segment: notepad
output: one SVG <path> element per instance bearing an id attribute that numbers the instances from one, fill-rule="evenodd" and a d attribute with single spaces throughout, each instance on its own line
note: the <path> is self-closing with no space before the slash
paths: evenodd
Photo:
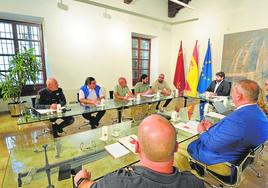
<path id="1" fill-rule="evenodd" d="M 181 122 L 177 124 L 174 125 L 175 128 L 180 129 L 184 131 L 188 132 L 194 135 L 198 134 L 197 128 L 199 123 L 200 122 L 195 121 L 190 121 L 186 123 Z"/>
<path id="2" fill-rule="evenodd" d="M 223 118 L 227 116 L 214 112 L 210 112 L 207 114 L 205 115 L 213 118 L 223 119 Z"/>
<path id="3" fill-rule="evenodd" d="M 135 135 L 129 135 L 131 136 L 127 136 L 119 139 L 118 142 L 119 142 L 135 154 L 137 154 L 135 151 L 135 143 L 137 140 L 137 136 Z"/>
<path id="4" fill-rule="evenodd" d="M 53 110 L 47 109 L 36 109 L 37 112 L 42 115 L 45 114 L 49 113 Z M 55 109 L 54 111 L 56 111 Z"/>
<path id="5" fill-rule="evenodd" d="M 130 151 L 124 147 L 124 146 L 117 142 L 118 143 L 116 143 L 109 145 L 108 145 L 104 147 L 108 153 L 112 155 L 114 159 L 115 158 L 116 159 L 128 154 Z"/>

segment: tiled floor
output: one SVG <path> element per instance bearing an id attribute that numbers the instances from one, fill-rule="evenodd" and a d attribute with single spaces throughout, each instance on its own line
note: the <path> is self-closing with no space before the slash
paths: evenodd
<path id="1" fill-rule="evenodd" d="M 36 142 L 35 136 L 43 131 L 46 126 L 44 122 L 19 126 L 17 124 L 17 118 L 12 118 L 6 113 L 2 113 L 0 116 L 0 188 L 7 188 L 2 186 L 8 160 L 9 160 L 9 153 L 12 148 L 22 145 L 32 144 L 32 142 Z M 267 169 L 268 161 L 268 150 L 266 147 L 260 158 L 255 165 L 256 169 L 262 174 L 262 178 L 257 178 L 255 174 L 249 169 L 246 170 L 239 188 L 268 188 L 268 167 Z M 65 130 L 68 134 L 72 134 L 76 132 L 87 130 L 89 129 L 89 127 L 85 127 L 81 129 L 78 129 L 79 126 L 84 123 L 84 119 L 79 116 L 76 116 L 74 124 L 66 128 Z M 107 111 L 102 121 L 103 124 L 112 124 L 114 119 L 116 116 L 116 111 Z M 48 140 L 52 139 L 51 135 L 47 135 L 39 138 L 37 142 L 44 143 Z M 169 109 L 174 109 L 174 102 L 169 105 Z M 125 112 L 124 116 L 127 117 L 129 116 L 129 112 Z M 213 182 L 209 178 L 209 182 Z M 14 187 L 7 187 L 12 188 Z"/>

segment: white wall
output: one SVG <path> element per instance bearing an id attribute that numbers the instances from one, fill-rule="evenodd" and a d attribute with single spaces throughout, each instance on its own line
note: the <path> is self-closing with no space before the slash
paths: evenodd
<path id="1" fill-rule="evenodd" d="M 193 0 L 189 3 L 197 10 L 184 9 L 180 11 L 175 18 L 171 19 L 167 18 L 167 0 L 134 0 L 132 4 L 128 5 L 123 3 L 123 0 L 94 0 L 94 1 L 103 3 L 150 16 L 160 19 L 170 21 L 178 21 L 195 18 L 200 20 L 177 25 L 169 26 L 162 23 L 109 10 L 106 12 L 111 15 L 112 19 L 107 19 L 102 16 L 106 9 L 70 0 L 63 0 L 69 7 L 69 11 L 65 11 L 58 9 L 56 0 L 0 0 L 0 11 L 39 17 L 43 18 L 47 69 L 48 75 L 57 77 L 61 86 L 64 90 L 68 100 L 72 101 L 76 99 L 76 92 L 87 76 L 96 76 L 97 82 L 108 90 L 113 89 L 119 76 L 126 76 L 130 86 L 132 77 L 131 66 L 131 32 L 154 36 L 152 43 L 152 80 L 156 79 L 158 72 L 166 73 L 166 79 L 171 84 L 173 78 L 179 45 L 180 40 L 183 40 L 184 54 L 186 68 L 186 72 L 190 60 L 195 42 L 195 40 L 199 40 L 199 59 L 200 71 L 207 46 L 207 39 L 210 38 L 212 43 L 212 50 L 213 72 L 219 71 L 221 66 L 222 51 L 224 34 L 259 29 L 268 27 L 267 16 L 268 18 L 268 0 L 262 0 L 255 1 L 251 0 L 241 0 L 237 1 L 229 0 Z M 6 105 L 0 101 L 0 111 L 6 109 Z"/>
<path id="2" fill-rule="evenodd" d="M 174 20 L 175 21 L 194 18 L 198 18 L 200 20 L 173 26 L 172 31 L 172 46 L 171 69 L 171 73 L 173 74 L 177 57 L 180 41 L 183 40 L 184 59 L 186 66 L 186 71 L 190 61 L 196 39 L 199 41 L 199 70 L 201 71 L 202 66 L 205 54 L 209 37 L 211 39 L 212 47 L 212 60 L 213 72 L 214 74 L 221 69 L 221 65 L 223 46 L 224 34 L 260 29 L 264 28 L 268 28 L 268 21 L 267 23 L 268 13 L 267 9 L 268 5 L 268 0 L 260 0 L 256 1 L 250 0 L 241 0 L 237 1 L 229 0 L 192 0 L 190 3 L 196 10 L 185 9 L 181 10 Z"/>
<path id="3" fill-rule="evenodd" d="M 111 19 L 107 19 L 103 15 L 106 9 L 70 0 L 63 0 L 69 6 L 69 10 L 65 11 L 57 8 L 57 0 L 14 0 L 8 1 L 4 0 L 0 0 L 1 12 L 5 12 L 39 17 L 43 18 L 44 35 L 47 71 L 48 77 L 52 76 L 57 78 L 61 87 L 64 89 L 66 97 L 70 101 L 76 100 L 76 93 L 84 81 L 87 76 L 94 76 L 99 84 L 107 90 L 112 90 L 117 83 L 118 77 L 125 76 L 131 87 L 132 71 L 131 32 L 155 36 L 152 42 L 154 46 L 152 50 L 153 56 L 151 64 L 152 74 L 151 80 L 156 79 L 159 69 L 166 74 L 169 80 L 171 45 L 171 31 L 163 28 L 164 24 L 162 23 L 114 11 L 107 10 L 107 13 L 111 15 Z M 130 5 L 124 4 L 122 0 L 107 1 L 103 0 L 98 2 L 114 5 L 141 13 L 147 8 L 148 15 L 159 18 L 163 17 L 164 11 L 167 11 L 167 5 L 163 8 L 164 4 L 162 0 L 145 0 L 138 0 L 134 3 Z M 6 109 L 6 104 L 2 103 L 0 106 L 0 111 Z M 151 5 L 154 1 L 154 6 Z"/>

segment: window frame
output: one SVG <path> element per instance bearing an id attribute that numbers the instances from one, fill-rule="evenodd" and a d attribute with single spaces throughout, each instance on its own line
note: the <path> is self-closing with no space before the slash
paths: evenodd
<path id="1" fill-rule="evenodd" d="M 133 39 L 137 39 L 138 41 L 138 48 L 134 48 L 132 43 L 132 46 L 131 44 L 132 50 L 132 84 L 134 87 L 136 83 L 139 82 L 140 77 L 142 74 L 141 75 L 141 70 L 148 70 L 148 79 L 150 84 L 151 65 L 151 39 L 149 38 L 140 37 L 136 36 L 132 36 L 132 40 L 130 41 L 133 41 Z M 149 42 L 149 46 L 148 49 L 141 49 L 141 40 L 144 40 Z M 144 60 L 148 61 L 148 69 L 142 69 L 141 64 L 142 64 L 142 60 Z M 141 52 L 143 51 L 148 51 L 148 59 L 142 59 L 141 56 Z M 134 79 L 134 70 L 137 70 L 138 72 L 138 76 L 137 81 L 138 82 L 134 83 L 136 79 Z M 134 69 L 133 66 L 133 61 L 136 60 L 138 61 L 138 69 Z M 133 58 L 133 50 L 137 50 L 138 52 L 138 58 Z"/>
<path id="2" fill-rule="evenodd" d="M 44 47 L 43 27 L 41 23 L 37 23 L 31 22 L 13 20 L 5 19 L 1 19 L 0 17 L 0 22 L 5 23 L 11 24 L 12 30 L 13 38 L 1 38 L 0 36 L 0 39 L 5 40 L 13 40 L 14 44 L 14 48 L 15 54 L 19 52 L 19 41 L 27 41 L 40 42 L 40 55 L 36 56 L 39 57 L 40 57 L 42 65 L 42 70 L 38 70 L 43 74 L 43 84 L 37 83 L 39 84 L 32 85 L 34 84 L 28 84 L 22 89 L 21 94 L 23 96 L 25 96 L 36 95 L 38 91 L 39 90 L 47 85 L 45 83 L 47 78 L 46 73 L 45 55 L 44 48 Z M 32 40 L 22 39 L 18 39 L 18 36 L 17 25 L 22 25 L 39 27 L 40 36 L 40 40 Z M 13 57 L 9 54 L 0 54 L 0 56 L 9 56 Z M 0 70 L 0 74 L 3 72 L 9 72 L 6 70 Z"/>

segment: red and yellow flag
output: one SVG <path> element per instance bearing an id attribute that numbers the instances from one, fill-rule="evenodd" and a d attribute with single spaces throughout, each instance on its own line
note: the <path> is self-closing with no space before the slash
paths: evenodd
<path id="1" fill-rule="evenodd" d="M 196 42 L 193 53 L 190 64 L 189 70 L 187 75 L 187 79 L 186 83 L 185 90 L 187 96 L 196 97 L 197 93 L 198 79 L 198 55 L 197 44 L 197 40 Z"/>

